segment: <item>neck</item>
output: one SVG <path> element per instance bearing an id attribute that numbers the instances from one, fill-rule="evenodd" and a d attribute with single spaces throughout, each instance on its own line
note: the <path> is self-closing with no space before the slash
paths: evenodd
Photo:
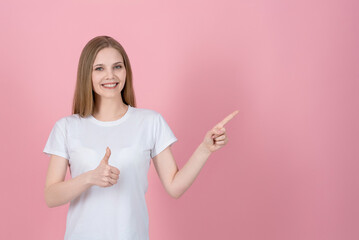
<path id="1" fill-rule="evenodd" d="M 127 105 L 123 103 L 121 95 L 120 94 L 119 98 L 96 98 L 94 111 L 92 115 L 99 120 L 106 121 L 113 121 L 118 119 L 122 117 L 127 111 L 128 107 Z"/>

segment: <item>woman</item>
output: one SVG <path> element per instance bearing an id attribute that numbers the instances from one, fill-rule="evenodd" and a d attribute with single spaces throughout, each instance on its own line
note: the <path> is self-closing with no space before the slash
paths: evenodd
<path id="1" fill-rule="evenodd" d="M 102 239 L 148 239 L 148 216 L 145 195 L 148 186 L 147 175 L 152 157 L 154 165 L 164 187 L 170 196 L 178 198 L 186 191 L 195 179 L 211 153 L 224 146 L 228 141 L 224 126 L 238 111 L 231 114 L 206 134 L 204 141 L 200 144 L 184 167 L 179 171 L 170 147 L 177 139 L 160 113 L 150 109 L 136 108 L 130 61 L 123 47 L 113 38 L 106 36 L 98 36 L 89 41 L 82 51 L 79 62 L 76 87 L 73 104 L 73 114 L 59 119 L 53 127 L 43 151 L 50 157 L 45 189 L 45 199 L 48 207 L 56 207 L 70 202 L 67 218 L 65 239 Z M 72 178 L 64 182 L 68 165 Z"/>

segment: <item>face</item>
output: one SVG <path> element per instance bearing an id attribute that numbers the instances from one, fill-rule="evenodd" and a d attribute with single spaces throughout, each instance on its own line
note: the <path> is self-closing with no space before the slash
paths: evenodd
<path id="1" fill-rule="evenodd" d="M 92 70 L 92 86 L 96 96 L 97 95 L 107 98 L 112 98 L 117 97 L 121 98 L 121 92 L 125 84 L 126 74 L 126 70 L 124 64 L 123 58 L 119 51 L 113 48 L 109 47 L 103 49 L 99 51 L 95 59 Z M 114 87 L 113 84 L 117 84 Z M 111 84 L 113 85 L 106 85 Z"/>

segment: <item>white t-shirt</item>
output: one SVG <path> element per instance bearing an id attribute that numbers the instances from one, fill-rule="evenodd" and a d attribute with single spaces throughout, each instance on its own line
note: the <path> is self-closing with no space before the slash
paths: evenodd
<path id="1" fill-rule="evenodd" d="M 52 154 L 60 156 L 69 160 L 71 177 L 73 178 L 97 167 L 105 154 L 107 145 L 111 150 L 111 155 L 109 159 L 109 165 L 117 167 L 120 171 L 119 179 L 115 185 L 108 187 L 93 186 L 71 201 L 67 215 L 65 240 L 149 240 L 148 228 L 149 224 L 145 195 L 148 187 L 147 176 L 148 170 L 151 163 L 151 159 L 162 151 L 168 146 L 172 145 L 177 139 L 160 113 L 150 109 L 136 108 L 129 105 L 125 115 L 116 121 L 99 121 L 91 115 L 83 119 L 77 114 L 64 117 L 56 122 L 50 134 L 43 152 L 48 155 Z"/>

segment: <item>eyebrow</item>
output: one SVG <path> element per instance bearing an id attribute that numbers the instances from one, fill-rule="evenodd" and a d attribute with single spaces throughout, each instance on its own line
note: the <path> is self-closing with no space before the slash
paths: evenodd
<path id="1" fill-rule="evenodd" d="M 103 64 L 98 64 L 94 65 L 94 67 L 97 66 L 103 66 Z M 117 62 L 112 65 L 115 65 L 119 63 L 124 63 L 120 61 L 121 62 Z"/>

